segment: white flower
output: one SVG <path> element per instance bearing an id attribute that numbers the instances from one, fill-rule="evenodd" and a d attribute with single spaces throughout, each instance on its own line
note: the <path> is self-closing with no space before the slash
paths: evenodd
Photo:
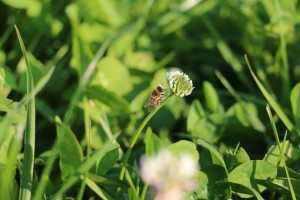
<path id="1" fill-rule="evenodd" d="M 192 81 L 189 77 L 189 76 L 182 72 L 178 71 L 170 71 L 172 72 L 167 72 L 166 76 L 167 76 L 168 83 L 172 92 L 177 96 L 181 97 L 185 96 L 190 95 L 193 89 L 194 89 Z"/>
<path id="2" fill-rule="evenodd" d="M 141 171 L 140 169 L 141 176 L 144 182 L 155 188 L 155 200 L 181 200 L 184 198 L 185 192 L 192 191 L 196 188 L 197 183 L 196 180 L 196 176 L 198 169 L 198 164 L 195 160 L 191 155 L 186 153 L 179 156 L 174 154 L 167 150 L 161 150 L 157 155 L 147 158 L 142 156 L 141 163 Z"/>

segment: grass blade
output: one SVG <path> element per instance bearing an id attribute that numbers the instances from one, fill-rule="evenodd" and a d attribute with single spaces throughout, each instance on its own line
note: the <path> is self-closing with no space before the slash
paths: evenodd
<path id="1" fill-rule="evenodd" d="M 25 134 L 24 147 L 24 159 L 22 169 L 21 185 L 20 190 L 19 199 L 31 199 L 31 194 L 33 173 L 34 163 L 35 140 L 35 107 L 34 90 L 34 86 L 32 74 L 29 61 L 27 55 L 25 47 L 22 38 L 16 25 L 15 24 L 15 28 L 22 52 L 26 62 L 27 70 L 27 97 L 31 97 L 27 105 L 27 117 Z"/>
<path id="2" fill-rule="evenodd" d="M 294 128 L 294 126 L 287 116 L 286 116 L 284 112 L 280 106 L 273 98 L 268 92 L 262 84 L 258 78 L 253 71 L 246 55 L 245 56 L 245 60 L 251 74 L 254 80 L 262 93 L 270 105 L 274 110 L 285 125 L 289 131 L 292 131 Z"/>
<path id="3" fill-rule="evenodd" d="M 85 184 L 87 184 L 88 185 L 90 189 L 96 193 L 101 199 L 106 200 L 113 200 L 113 196 L 112 198 L 107 192 L 104 191 L 106 190 L 103 190 L 94 182 L 90 179 L 85 177 L 84 179 L 83 177 Z"/>
<path id="4" fill-rule="evenodd" d="M 266 108 L 268 116 L 270 120 L 274 134 L 276 141 L 280 154 L 280 158 L 283 163 L 284 167 L 287 177 L 288 182 L 291 195 L 293 200 L 295 200 L 297 199 L 295 194 L 293 186 L 291 182 L 289 174 L 284 157 L 284 156 L 281 145 L 280 143 L 278 134 L 276 126 L 272 116 L 271 110 L 269 106 L 268 104 Z M 284 146 L 284 143 L 283 144 Z"/>
<path id="5" fill-rule="evenodd" d="M 53 168 L 55 161 L 57 158 L 59 153 L 58 148 L 58 143 L 56 140 L 52 148 L 52 152 L 47 161 L 44 169 L 43 170 L 39 183 L 36 188 L 35 193 L 33 197 L 33 200 L 38 200 L 42 199 L 43 194 L 46 189 L 49 179 L 50 174 Z"/>

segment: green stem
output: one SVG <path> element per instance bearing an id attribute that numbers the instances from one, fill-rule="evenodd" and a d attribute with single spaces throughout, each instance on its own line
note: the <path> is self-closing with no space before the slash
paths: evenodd
<path id="1" fill-rule="evenodd" d="M 51 171 L 52 170 L 56 160 L 58 156 L 58 144 L 57 139 L 54 143 L 53 148 L 52 146 L 51 154 L 48 158 L 42 173 L 41 178 L 38 185 L 37 186 L 35 193 L 33 197 L 33 200 L 36 200 L 43 199 L 43 195 L 48 183 Z"/>
<path id="2" fill-rule="evenodd" d="M 271 110 L 268 104 L 266 108 L 268 116 L 270 120 L 271 124 L 274 134 L 278 148 L 280 153 L 280 157 L 284 165 L 284 167 L 287 177 L 291 194 L 293 200 L 296 200 L 296 198 L 293 186 L 291 182 L 290 178 L 286 164 L 284 157 L 283 151 L 281 147 L 279 138 L 276 126 L 272 116 Z"/>
<path id="3" fill-rule="evenodd" d="M 144 128 L 149 121 L 160 108 L 164 106 L 170 96 L 167 96 L 164 101 L 161 102 L 160 106 L 155 109 L 151 111 L 141 124 L 137 130 L 136 134 L 134 136 L 131 141 L 130 145 L 124 157 L 124 159 L 120 175 L 120 180 L 123 180 L 124 178 L 126 167 L 127 164 L 131 153 L 134 146 L 136 142 L 140 136 L 141 133 Z"/>
<path id="4" fill-rule="evenodd" d="M 145 199 L 148 187 L 148 184 L 144 184 L 144 185 L 141 196 L 140 200 L 144 200 Z"/>

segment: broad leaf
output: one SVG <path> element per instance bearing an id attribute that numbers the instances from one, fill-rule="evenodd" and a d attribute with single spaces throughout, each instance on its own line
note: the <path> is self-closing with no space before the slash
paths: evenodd
<path id="1" fill-rule="evenodd" d="M 279 193 L 286 194 L 284 195 L 289 195 L 290 193 L 289 185 L 288 180 L 289 179 L 285 178 L 281 177 L 282 178 L 276 178 L 269 181 L 268 180 L 269 189 L 270 189 Z M 293 186 L 293 188 L 300 188 L 300 179 L 296 179 L 292 178 L 290 180 Z M 296 190 L 298 189 L 294 190 L 295 194 L 298 199 L 300 198 L 300 190 Z"/>
<path id="2" fill-rule="evenodd" d="M 233 170 L 233 169 L 243 163 L 250 161 L 250 158 L 246 151 L 241 147 L 240 147 L 238 151 L 234 154 L 231 152 L 227 153 L 224 155 L 224 159 L 226 163 L 227 167 L 229 171 Z"/>
<path id="3" fill-rule="evenodd" d="M 273 165 L 268 162 L 259 160 L 255 160 L 253 161 L 249 161 L 244 163 L 240 165 L 230 172 L 229 177 L 229 182 L 232 183 L 236 184 L 241 185 L 252 191 L 253 195 L 255 195 L 257 199 L 263 199 L 260 195 L 261 191 L 262 192 L 266 189 L 265 185 L 267 180 L 272 179 L 270 178 L 275 178 L 277 174 L 277 168 Z M 245 196 L 237 191 L 237 192 L 241 197 L 248 197 L 252 195 L 250 194 L 247 195 L 249 196 Z"/>
<path id="4" fill-rule="evenodd" d="M 109 91 L 119 95 L 121 96 L 128 93 L 128 92 L 132 90 L 132 80 L 131 78 L 127 67 L 117 59 L 113 57 L 106 57 L 101 60 L 97 66 L 95 73 L 95 75 L 91 81 L 92 86 L 93 85 L 100 85 L 105 88 Z"/>
<path id="5" fill-rule="evenodd" d="M 208 175 L 202 171 L 199 171 L 197 178 L 198 186 L 194 196 L 197 198 L 195 199 L 208 199 L 208 193 L 209 195 L 208 188 L 208 181 L 209 183 Z"/>
<path id="6" fill-rule="evenodd" d="M 228 181 L 227 173 L 223 167 L 218 165 L 212 165 L 208 167 L 201 170 L 206 174 L 208 180 L 207 187 L 207 196 L 209 200 L 220 199 L 229 199 L 231 196 L 231 189 L 230 185 Z M 202 180 L 205 181 L 205 180 L 206 179 Z M 199 191 L 196 192 L 199 193 Z"/>
<path id="7" fill-rule="evenodd" d="M 199 139 L 198 138 L 197 143 L 200 145 L 209 151 L 210 151 L 211 154 L 220 162 L 222 167 L 223 167 L 226 172 L 227 172 L 227 170 L 225 162 L 222 156 L 217 150 L 217 149 L 208 143 L 201 139 Z"/>
<path id="8" fill-rule="evenodd" d="M 76 137 L 69 127 L 62 123 L 60 119 L 56 116 L 56 125 L 58 137 L 58 141 L 60 160 L 60 168 L 62 172 L 62 178 L 66 178 L 73 174 L 80 165 L 83 159 L 83 153 L 80 145 Z"/>
<path id="9" fill-rule="evenodd" d="M 220 104 L 218 95 L 214 87 L 210 82 L 206 81 L 203 84 L 203 88 L 204 94 L 206 105 L 209 111 L 212 112 L 217 112 L 219 109 L 221 105 Z"/>
<path id="10" fill-rule="evenodd" d="M 116 149 L 112 149 L 112 150 L 107 152 L 104 156 L 100 158 L 96 166 L 97 168 L 97 174 L 101 175 L 105 175 L 116 163 L 119 157 L 119 151 L 116 147 Z"/>
<path id="11" fill-rule="evenodd" d="M 286 160 L 290 159 L 292 160 L 296 160 L 300 158 L 300 150 L 293 147 L 293 145 L 288 141 L 290 140 L 286 140 L 283 146 L 283 143 L 280 143 L 281 147 L 285 147 L 283 148 L 281 148 L 283 152 L 283 156 L 284 154 Z M 265 154 L 264 159 L 266 161 L 273 164 L 274 165 L 278 165 L 280 160 L 280 155 L 278 145 L 272 145 L 269 149 L 267 153 Z"/>
<path id="12" fill-rule="evenodd" d="M 222 135 L 226 122 L 226 118 L 225 114 L 221 111 L 213 113 L 205 113 L 202 107 L 200 102 L 197 100 L 193 102 L 188 115 L 187 122 L 187 130 L 194 136 L 198 138 L 204 139 L 206 141 L 212 143 L 214 143 L 218 141 Z"/>
<path id="13" fill-rule="evenodd" d="M 152 132 L 151 128 L 148 128 L 146 132 L 144 140 L 145 146 L 146 156 L 150 156 L 154 154 L 159 150 L 161 146 L 161 142 L 159 138 Z"/>
<path id="14" fill-rule="evenodd" d="M 196 145 L 190 141 L 182 140 L 181 141 L 174 143 L 169 146 L 168 145 L 168 150 L 169 150 L 177 155 L 181 154 L 182 153 L 189 153 L 197 162 L 199 159 L 199 154 L 196 148 Z"/>

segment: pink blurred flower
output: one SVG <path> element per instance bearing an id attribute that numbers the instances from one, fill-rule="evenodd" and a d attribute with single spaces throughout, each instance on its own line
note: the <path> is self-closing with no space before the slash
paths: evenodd
<path id="1" fill-rule="evenodd" d="M 151 157 L 143 157 L 141 160 L 141 169 L 140 171 L 142 180 L 151 186 L 155 189 L 155 200 L 180 200 L 184 199 L 186 192 L 192 191 L 196 189 L 197 184 L 196 180 L 196 176 L 198 169 L 198 164 L 193 157 L 189 154 L 185 153 L 178 156 L 167 150 L 161 150 L 158 154 Z"/>

